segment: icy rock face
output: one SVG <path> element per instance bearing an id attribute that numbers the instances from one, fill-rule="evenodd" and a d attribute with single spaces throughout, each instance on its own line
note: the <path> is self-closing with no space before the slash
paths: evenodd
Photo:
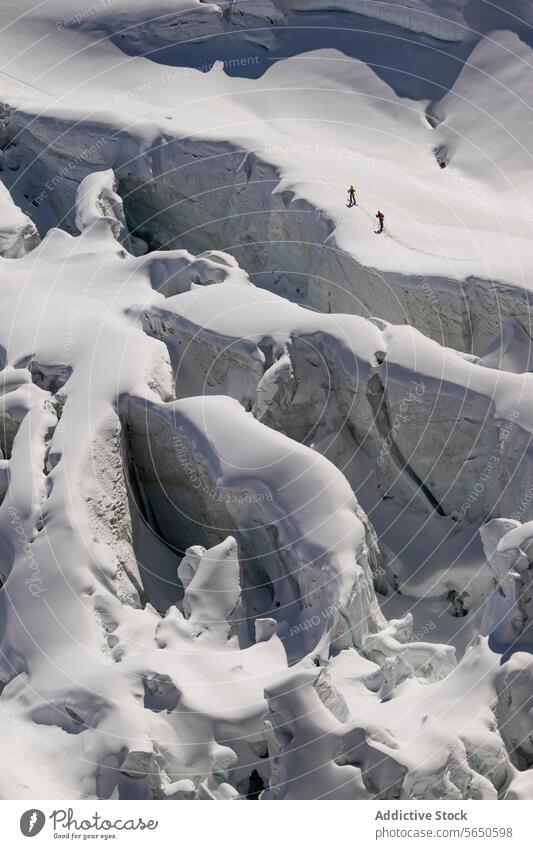
<path id="1" fill-rule="evenodd" d="M 126 198 L 127 213 L 132 227 L 154 247 L 176 246 L 176 233 L 184 229 L 181 223 L 181 205 L 187 205 L 187 243 L 196 254 L 212 246 L 213 238 L 221 245 L 237 245 L 232 250 L 239 261 L 260 285 L 264 281 L 282 293 L 286 293 L 320 311 L 354 313 L 398 321 L 398 310 L 389 297 L 389 289 L 402 291 L 401 318 L 431 336 L 461 350 L 468 348 L 473 336 L 470 315 L 475 313 L 467 300 L 471 289 L 476 292 L 475 283 L 464 289 L 454 280 L 433 277 L 424 289 L 418 275 L 380 272 L 339 249 L 335 220 L 286 187 L 280 169 L 254 151 L 244 154 L 232 145 L 189 139 L 177 141 L 165 137 L 154 144 L 154 151 L 138 162 L 137 173 L 131 176 L 119 169 L 121 191 Z M 194 167 L 200 157 L 208 163 L 224 162 L 224 172 L 208 166 L 200 171 Z M 211 226 L 213 201 L 224 214 Z M 519 291 L 511 293 L 512 301 L 523 299 Z M 480 319 L 479 329 L 485 339 L 486 327 Z M 491 330 L 498 312 L 491 310 Z M 187 201 L 192 195 L 196 198 L 193 207 Z M 475 349 L 482 351 L 475 336 Z"/>
<path id="2" fill-rule="evenodd" d="M 383 699 L 380 705 L 365 703 L 353 686 L 359 675 L 353 675 L 350 697 L 345 689 L 333 696 L 342 667 L 347 664 L 344 652 L 335 666 L 326 696 L 320 674 L 307 668 L 281 677 L 279 682 L 265 691 L 269 706 L 268 723 L 271 737 L 270 750 L 274 753 L 270 787 L 262 796 L 267 799 L 317 798 L 313 787 L 319 776 L 322 798 L 441 799 L 495 799 L 500 788 L 508 784 L 514 772 L 497 732 L 483 730 L 483 721 L 473 723 L 463 741 L 457 734 L 454 717 L 437 727 L 433 717 L 424 712 L 428 688 L 433 688 L 432 698 L 437 703 L 441 695 L 435 687 L 451 687 L 445 683 L 420 685 L 413 682 L 411 692 L 405 691 L 403 700 L 397 693 L 394 709 L 406 711 L 403 721 L 384 726 L 387 716 L 392 719 L 392 702 Z M 415 738 L 421 755 L 419 764 L 411 757 L 410 748 Z M 336 708 L 341 702 L 344 707 L 341 715 Z M 460 677 L 467 671 L 458 669 L 456 675 Z"/>
<path id="3" fill-rule="evenodd" d="M 138 23 L 139 14 L 133 5 L 131 9 L 118 16 L 111 14 L 112 34 L 117 29 L 117 40 L 122 30 L 126 30 L 125 39 L 121 39 L 131 50 L 139 42 L 143 45 L 161 46 L 167 43 L 172 45 L 177 41 L 193 39 L 204 37 L 223 31 L 225 21 L 221 7 L 213 3 L 196 0 L 181 0 L 173 5 L 172 14 L 167 13 L 152 16 L 147 19 L 141 16 L 141 24 Z"/>
<path id="4" fill-rule="evenodd" d="M 533 763 L 533 742 L 532 725 L 533 715 L 532 680 L 533 670 L 530 654 L 516 653 L 502 670 L 498 680 L 498 701 L 496 712 L 501 733 L 512 762 L 521 771 L 530 770 Z"/>
<path id="5" fill-rule="evenodd" d="M 529 647 L 533 644 L 533 562 L 533 522 L 522 525 L 518 521 L 496 519 L 481 527 L 481 534 L 488 562 L 493 576 L 494 590 L 484 615 L 483 625 L 486 632 L 502 650 L 509 649 L 517 650 L 520 646 Z"/>
<path id="6" fill-rule="evenodd" d="M 440 342 L 460 350 L 472 350 L 481 356 L 498 339 L 507 320 L 516 321 L 529 337 L 530 294 L 522 288 L 499 282 L 492 284 L 472 274 L 464 282 L 434 274 L 422 275 L 419 257 L 412 258 L 409 247 L 395 247 L 408 269 L 403 274 L 375 268 L 358 260 L 356 255 L 343 249 L 335 219 L 292 191 L 283 178 L 282 170 L 255 151 L 244 154 L 232 145 L 191 139 L 176 141 L 167 136 L 155 142 L 153 151 L 136 162 L 138 172 L 132 175 L 119 168 L 121 191 L 125 195 L 129 222 L 152 247 L 174 247 L 176 232 L 184 230 L 180 217 L 184 204 L 187 209 L 187 243 L 196 253 L 210 248 L 214 237 L 218 244 L 237 246 L 231 250 L 259 284 L 264 282 L 321 312 L 354 313 L 369 317 L 375 315 L 392 322 L 405 322 Z M 213 203 L 225 213 L 212 224 Z M 221 158 L 224 163 L 224 173 L 211 168 Z M 208 164 L 201 170 L 194 167 L 199 157 Z M 187 201 L 192 195 L 195 199 L 193 206 Z M 391 291 L 399 294 L 390 298 Z"/>
<path id="7" fill-rule="evenodd" d="M 3 143 L 8 148 L 12 139 L 21 139 L 13 166 L 23 167 L 30 194 L 66 227 L 75 230 L 75 195 L 78 183 L 93 172 L 114 166 L 128 222 L 140 243 L 135 252 L 142 252 L 145 241 L 153 248 L 181 247 L 183 242 L 196 254 L 212 249 L 214 244 L 232 246 L 237 259 L 257 279 L 323 312 L 344 312 L 404 321 L 439 341 L 460 350 L 471 350 L 481 355 L 499 338 L 501 326 L 511 317 L 529 334 L 530 295 L 524 289 L 498 282 L 491 285 L 471 273 L 465 282 L 437 273 L 422 274 L 421 257 L 411 258 L 412 250 L 393 241 L 393 258 L 406 266 L 404 273 L 374 268 L 340 243 L 342 231 L 334 217 L 292 189 L 276 160 L 276 143 L 264 156 L 255 151 L 244 153 L 238 145 L 225 141 L 174 138 L 167 130 L 145 132 L 137 136 L 128 130 L 116 131 L 113 126 L 83 123 L 74 127 L 63 118 L 32 117 L 17 111 L 6 116 Z M 225 214 L 212 217 L 213 203 Z M 398 292 L 397 298 L 390 298 L 390 291 Z M 185 230 L 186 238 L 176 238 Z M 216 167 L 223 160 L 224 170 Z"/>
<path id="8" fill-rule="evenodd" d="M 368 657 L 383 665 L 387 659 L 392 658 L 401 669 L 403 677 L 410 677 L 414 674 L 429 680 L 438 680 L 445 677 L 455 666 L 455 653 L 452 646 L 439 646 L 421 641 L 410 642 L 412 635 L 412 615 L 408 614 L 404 620 L 391 620 L 386 628 L 374 635 L 367 636 L 364 641 L 365 652 Z M 389 667 L 392 672 L 393 678 L 397 678 L 393 667 Z M 388 670 L 385 669 L 383 674 L 386 679 Z M 390 685 L 390 680 L 386 685 L 388 693 Z"/>
<path id="9" fill-rule="evenodd" d="M 361 450 L 372 460 L 379 490 L 418 507 L 470 523 L 494 516 L 510 515 L 516 500 L 515 489 L 523 496 L 522 519 L 531 517 L 532 501 L 526 498 L 531 465 L 531 424 L 522 395 L 531 377 L 487 369 L 469 358 L 435 344 L 411 328 L 346 316 L 316 316 L 275 296 L 249 287 L 245 289 L 210 287 L 192 300 L 186 295 L 168 299 L 162 309 L 153 310 L 146 328 L 167 344 L 174 370 L 177 395 L 227 393 L 241 402 L 261 422 L 305 444 L 328 446 L 345 427 L 356 451 Z"/>
<path id="10" fill-rule="evenodd" d="M 433 506 L 444 513 L 469 522 L 495 515 L 505 516 L 511 513 L 514 495 L 507 482 L 512 477 L 519 491 L 526 492 L 530 465 L 530 423 L 523 424 L 518 396 L 496 409 L 498 389 L 491 372 L 438 348 L 411 331 L 389 327 L 385 332 L 386 360 L 375 372 L 373 392 L 375 409 L 381 407 L 376 419 L 382 442 L 377 462 L 384 470 L 384 492 L 392 467 L 408 468 L 413 481 L 418 484 Z M 529 380 L 525 375 L 519 379 L 500 371 L 497 377 L 507 383 L 510 393 Z M 417 364 L 436 353 L 435 368 L 421 368 L 417 375 Z M 408 346 L 412 346 L 412 353 L 404 357 Z"/>
<path id="11" fill-rule="evenodd" d="M 226 245 L 257 282 L 324 312 L 347 312 L 408 323 L 442 343 L 483 356 L 500 338 L 502 328 L 515 321 L 529 339 L 530 294 L 521 284 L 525 259 L 520 252 L 519 283 L 507 284 L 498 265 L 491 264 L 493 283 L 482 278 L 487 272 L 488 245 L 480 263 L 447 261 L 442 250 L 423 250 L 391 233 L 383 255 L 366 246 L 373 234 L 366 217 L 363 222 L 349 220 L 344 209 L 321 208 L 318 198 L 299 175 L 299 150 L 306 147 L 299 137 L 245 140 L 250 150 L 243 150 L 241 139 L 233 140 L 199 137 L 187 127 L 177 133 L 168 126 L 146 126 L 143 119 L 137 132 L 127 126 L 117 130 L 114 121 L 74 124 L 62 115 L 52 117 L 7 109 L 1 142 L 12 155 L 11 167 L 23 170 L 26 188 L 37 204 L 36 214 L 58 221 L 74 232 L 75 192 L 80 181 L 94 170 L 114 168 L 130 229 L 152 248 L 186 247 L 196 253 Z M 404 129 L 416 152 L 407 166 L 417 175 L 422 161 L 429 191 L 440 192 L 442 187 L 433 186 L 434 163 L 428 149 L 433 143 L 422 128 L 423 112 L 413 105 L 415 120 L 406 122 Z M 382 132 L 393 134 L 399 120 L 405 121 L 405 113 L 394 101 L 389 114 L 373 108 L 367 120 Z M 362 86 L 373 92 L 379 104 L 392 97 L 391 91 L 367 72 L 351 81 L 357 91 Z M 369 149 L 362 159 L 380 182 L 394 179 Z M 461 190 L 467 179 L 458 167 L 451 188 Z M 325 84 L 336 87 L 345 83 L 332 73 Z M 525 64 L 518 57 L 513 66 L 513 81 Z M 478 208 L 464 213 L 474 222 L 480 215 Z M 294 80 L 296 86 L 305 82 L 300 70 Z M 442 116 L 447 118 L 448 103 L 443 101 Z M 378 267 L 381 256 L 386 257 L 386 267 Z M 343 157 L 352 153 L 341 146 Z M 523 234 L 518 245 L 528 244 Z M 396 189 L 406 195 L 404 184 Z M 281 84 L 276 75 L 271 84 Z"/>
<path id="12" fill-rule="evenodd" d="M 31 741 L 31 758 L 48 764 L 46 779 L 28 773 L 22 762 L 3 779 L 2 792 L 9 796 L 199 799 L 268 798 L 484 798 L 525 794 L 522 772 L 530 757 L 528 744 L 517 742 L 530 713 L 521 654 L 514 655 L 512 668 L 481 644 L 454 666 L 452 647 L 420 639 L 409 616 L 386 622 L 373 589 L 385 580 L 376 534 L 342 472 L 312 448 L 300 444 L 338 428 L 340 411 L 348 418 L 351 437 L 379 445 L 368 383 L 385 362 L 409 363 L 387 325 L 348 316 L 318 316 L 253 287 L 231 258 L 217 252 L 197 258 L 182 250 L 133 257 L 120 242 L 109 175 L 97 175 L 78 191 L 79 237 L 52 230 L 38 248 L 39 276 L 27 256 L 2 267 L 4 295 L 0 337 L 6 343 L 0 387 L 3 419 L 1 533 L 1 726 L 4 751 L 17 763 L 13 725 Z M 457 382 L 466 368 L 492 373 L 451 352 L 441 352 Z M 468 701 L 476 721 L 466 730 L 459 697 L 478 675 L 480 684 Z M 504 735 L 509 690 L 519 713 Z M 225 360 L 209 384 L 209 372 L 219 357 Z M 85 659 L 83 681 L 79 678 L 80 650 Z M 526 538 L 510 547 L 529 550 Z"/>
<path id="13" fill-rule="evenodd" d="M 289 0 L 292 9 L 298 10 L 337 9 L 362 15 L 375 19 L 398 25 L 410 31 L 423 33 L 445 41 L 461 41 L 465 38 L 467 31 L 462 12 L 466 4 L 465 0 L 448 0 L 439 5 L 439 14 L 437 15 L 432 4 L 423 0 L 413 0 L 383 3 L 378 0 Z"/>
<path id="14" fill-rule="evenodd" d="M 231 532 L 238 539 L 244 583 L 244 603 L 248 619 L 272 617 L 279 621 L 289 656 L 296 659 L 317 647 L 322 637 L 331 630 L 333 643 L 360 646 L 365 635 L 385 625 L 374 595 L 372 572 L 378 553 L 367 519 L 358 507 L 344 478 L 324 458 L 318 463 L 310 451 L 254 421 L 236 402 L 215 397 L 200 399 L 189 399 L 164 406 L 130 398 L 122 409 L 128 441 L 130 477 L 147 516 L 156 516 L 158 531 L 172 548 L 184 550 L 199 538 L 208 546 Z M 191 579 L 192 551 L 184 567 L 187 597 L 197 578 L 197 572 Z M 329 521 L 316 524 L 317 510 L 329 502 Z M 252 447 L 262 445 L 263 462 L 257 467 Z"/>
<path id="15" fill-rule="evenodd" d="M 229 538 L 208 551 L 203 550 L 196 567 L 194 575 L 185 588 L 182 605 L 185 613 L 192 627 L 199 626 L 208 630 L 221 630 L 227 637 L 233 619 L 237 628 L 244 626 L 244 612 L 241 601 L 240 572 L 237 544 L 234 538 Z M 183 574 L 183 567 L 181 563 L 177 575 Z"/>
<path id="16" fill-rule="evenodd" d="M 98 221 L 104 221 L 108 224 L 113 237 L 118 241 L 125 243 L 125 247 L 130 247 L 122 200 L 116 191 L 117 182 L 113 170 L 101 172 L 96 172 L 86 177 L 78 188 L 76 196 L 76 226 L 81 233 Z"/>
<path id="17" fill-rule="evenodd" d="M 264 709 L 262 675 L 287 664 L 285 652 L 270 623 L 258 623 L 260 643 L 242 657 L 236 636 L 239 619 L 239 569 L 233 540 L 206 555 L 184 598 L 184 615 L 173 605 L 183 600 L 183 588 L 176 572 L 180 561 L 131 505 L 123 465 L 120 424 L 115 409 L 117 395 L 134 394 L 165 403 L 174 396 L 167 348 L 142 331 L 139 315 L 150 301 L 164 298 L 154 290 L 150 259 L 130 256 L 116 240 L 104 208 L 76 239 L 55 230 L 39 245 L 40 275 L 31 274 L 30 256 L 2 266 L 3 309 L 0 329 L 5 367 L 1 373 L 3 502 L 0 506 L 2 691 L 0 717 L 3 750 L 11 757 L 18 748 L 14 727 L 31 743 L 31 758 L 48 764 L 46 779 L 28 775 L 22 762 L 3 779 L 2 792 L 10 796 L 61 798 L 179 797 L 193 792 L 209 798 L 234 797 L 247 792 L 254 755 L 249 745 L 265 748 L 261 716 Z M 176 749 L 176 738 L 191 739 L 196 732 L 168 718 L 180 698 L 186 713 L 189 696 L 195 716 L 199 710 L 208 718 L 199 732 L 203 744 L 186 753 Z M 201 661 L 177 670 L 157 643 L 175 640 L 190 654 L 199 630 L 209 633 L 209 646 Z M 211 705 L 214 667 L 223 681 L 232 676 L 243 684 L 243 697 L 223 706 L 220 693 L 213 698 L 222 714 L 214 716 Z M 153 257 L 161 285 L 174 276 L 183 256 Z M 205 622 L 206 584 L 214 583 L 218 574 L 220 591 L 209 604 L 218 620 Z M 224 727 L 229 739 L 248 735 L 234 750 L 216 743 L 216 728 Z M 232 260 L 210 259 L 211 273 L 231 274 Z M 197 687 L 188 688 L 192 676 L 196 682 L 203 662 L 206 683 L 202 708 Z M 226 655 L 227 665 L 212 661 L 215 644 Z M 186 257 L 187 274 L 194 274 L 194 258 Z M 82 682 L 78 649 L 86 659 Z M 261 765 L 262 781 L 268 781 L 268 764 Z M 158 626 L 167 618 L 166 633 L 158 636 Z M 85 757 L 87 745 L 93 753 L 90 764 Z"/>
<path id="18" fill-rule="evenodd" d="M 0 180 L 0 256 L 8 258 L 16 258 L 24 255 L 35 248 L 39 243 L 40 239 L 36 228 L 32 221 L 15 205 L 8 190 Z"/>
<path id="19" fill-rule="evenodd" d="M 531 453 L 529 136 L 522 108 L 530 103 L 530 47 L 494 26 L 530 13 L 519 0 L 500 11 L 481 3 L 361 0 L 210 3 L 162 0 L 88 6 L 81 0 L 0 6 L 0 34 L 8 74 L 0 79 L 1 178 L 45 237 L 29 256 L 21 246 L 21 219 L 7 227 L 9 250 L 0 262 L 0 741 L 8 769 L 0 778 L 0 795 L 11 798 L 303 798 L 462 799 L 531 798 Z M 368 15 L 372 31 L 424 51 L 438 100 L 421 97 L 404 70 L 367 65 L 365 25 L 341 16 L 359 35 L 343 48 L 304 49 L 291 24 L 314 10 Z M 386 203 L 386 232 L 374 234 L 374 203 Z M 346 209 L 345 188 L 353 179 L 358 187 L 358 208 Z M 464 30 L 463 23 L 491 36 L 480 42 Z"/>
<path id="20" fill-rule="evenodd" d="M 439 15 L 435 14 L 431 3 L 420 0 L 386 3 L 375 0 L 222 0 L 218 3 L 186 0 L 174 4 L 166 14 L 154 15 L 154 20 L 139 21 L 141 11 L 134 2 L 126 12 L 109 11 L 101 17 L 101 22 L 116 39 L 118 46 L 134 53 L 141 45 L 157 47 L 193 40 L 198 41 L 237 29 L 246 39 L 267 47 L 274 46 L 274 34 L 269 33 L 269 27 L 285 25 L 289 11 L 328 11 L 335 10 L 354 13 L 401 26 L 413 32 L 423 33 L 445 41 L 461 41 L 465 36 L 466 27 L 461 13 L 465 4 L 464 0 L 448 0 L 439 7 Z M 118 37 L 125 29 L 125 38 Z"/>
<path id="21" fill-rule="evenodd" d="M 511 132 L 517 143 L 512 152 L 512 161 L 508 163 L 510 168 L 525 172 L 529 155 L 528 123 L 521 120 L 519 111 L 514 108 L 513 97 L 502 100 L 497 121 L 493 121 L 492 130 L 489 137 L 483 138 L 478 118 L 491 107 L 501 85 L 505 85 L 511 90 L 515 90 L 520 78 L 520 68 L 530 59 L 531 48 L 517 34 L 504 30 L 495 32 L 494 36 L 505 49 L 494 53 L 490 48 L 488 40 L 482 39 L 473 51 L 466 66 L 462 70 L 454 86 L 454 95 L 446 94 L 437 106 L 434 116 L 438 124 L 435 135 L 439 143 L 446 147 L 454 168 L 466 175 L 473 181 L 483 181 L 485 191 L 502 189 L 505 181 L 503 173 L 496 164 L 509 155 L 508 142 Z M 481 145 L 490 164 L 488 171 L 483 171 L 473 146 Z M 457 133 L 470 140 L 471 144 L 464 146 L 457 143 L 458 136 L 446 129 L 449 121 Z M 467 97 L 473 108 L 463 113 L 458 104 L 460 97 Z M 533 102 L 529 86 L 523 90 L 524 105 L 530 109 Z M 512 61 L 504 62 L 505 53 L 512 54 Z M 523 17 L 530 16 L 532 10 L 528 9 Z M 524 209 L 523 195 L 519 202 Z"/>
<path id="22" fill-rule="evenodd" d="M 111 10 L 100 20 L 120 49 L 132 54 L 146 50 L 147 45 L 154 49 L 193 41 L 197 43 L 221 34 L 229 33 L 236 28 L 245 30 L 254 25 L 268 23 L 267 14 L 280 23 L 285 19 L 274 3 L 267 0 L 252 3 L 227 0 L 219 4 L 197 0 L 180 0 L 161 15 L 143 15 L 143 9 L 137 9 L 135 3 L 117 13 Z"/>

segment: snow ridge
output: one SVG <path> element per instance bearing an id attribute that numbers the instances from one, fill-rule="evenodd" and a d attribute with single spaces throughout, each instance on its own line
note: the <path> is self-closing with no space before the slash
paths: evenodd
<path id="1" fill-rule="evenodd" d="M 530 285 L 531 255 L 526 202 L 517 222 L 517 190 L 527 200 L 530 183 L 528 115 L 530 46 L 509 29 L 481 38 L 468 28 L 475 10 L 464 2 L 354 0 L 241 3 L 135 2 L 105 9 L 60 0 L 35 8 L 25 1 L 0 11 L 8 74 L 1 75 L 0 309 L 0 749 L 11 766 L 0 778 L 0 795 L 20 799 L 527 799 L 533 797 L 531 727 L 533 526 Z M 383 68 L 364 52 L 375 37 L 386 39 L 392 66 L 406 41 L 443 96 L 420 98 L 405 69 Z M 338 11 L 354 15 L 353 45 L 304 50 L 297 21 L 319 20 L 335 31 Z M 192 40 L 209 68 L 191 68 L 186 43 Z M 347 208 L 345 190 L 355 180 L 358 206 Z M 375 233 L 376 208 L 385 208 L 385 232 Z M 293 36 L 294 52 L 279 55 Z"/>

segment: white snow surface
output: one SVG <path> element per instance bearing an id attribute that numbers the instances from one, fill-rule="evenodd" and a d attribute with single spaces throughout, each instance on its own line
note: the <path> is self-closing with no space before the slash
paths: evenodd
<path id="1" fill-rule="evenodd" d="M 531 142 L 531 10 L 519 0 L 507 11 L 461 0 L 311 0 L 107 2 L 5 0 L 0 18 L 0 464 L 0 797 L 20 799 L 532 799 L 533 425 L 530 301 L 533 276 Z M 376 209 L 385 211 L 385 233 L 374 234 Z M 358 206 L 347 208 L 346 187 L 357 186 Z"/>
<path id="2" fill-rule="evenodd" d="M 16 258 L 24 255 L 39 243 L 39 237 L 37 229 L 30 219 L 14 204 L 10 193 L 0 181 L 0 255 L 5 257 Z"/>

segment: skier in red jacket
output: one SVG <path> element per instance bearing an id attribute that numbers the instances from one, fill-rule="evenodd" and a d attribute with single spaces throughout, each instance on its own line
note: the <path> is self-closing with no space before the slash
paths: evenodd
<path id="1" fill-rule="evenodd" d="M 376 217 L 378 220 L 380 229 L 376 232 L 380 233 L 383 231 L 384 227 L 384 215 L 382 212 L 378 210 Z"/>

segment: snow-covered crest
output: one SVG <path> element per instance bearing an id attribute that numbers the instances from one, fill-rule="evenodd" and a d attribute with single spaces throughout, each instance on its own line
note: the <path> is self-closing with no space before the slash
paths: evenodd
<path id="1" fill-rule="evenodd" d="M 82 4 L 55 0 L 43 6 L 8 3 L 2 7 L 0 250 L 0 748 L 14 766 L 0 781 L 2 795 L 17 798 L 468 798 L 531 798 L 531 497 L 530 154 L 530 59 L 527 22 L 465 2 L 282 2 Z M 387 45 L 390 68 L 371 59 L 375 38 Z M 376 209 L 385 209 L 385 234 L 374 233 Z M 347 208 L 346 187 L 356 184 L 358 205 Z M 21 740 L 31 757 L 18 759 Z"/>

